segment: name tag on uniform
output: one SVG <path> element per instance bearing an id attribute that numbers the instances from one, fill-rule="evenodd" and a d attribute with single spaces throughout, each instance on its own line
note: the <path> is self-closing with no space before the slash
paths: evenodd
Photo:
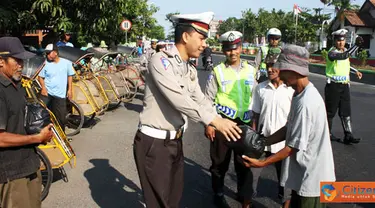
<path id="1" fill-rule="evenodd" d="M 226 80 L 221 82 L 222 85 L 226 85 L 232 83 L 232 80 Z"/>

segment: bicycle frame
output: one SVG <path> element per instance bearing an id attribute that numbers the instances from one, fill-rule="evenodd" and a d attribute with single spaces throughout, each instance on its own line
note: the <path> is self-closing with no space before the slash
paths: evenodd
<path id="1" fill-rule="evenodd" d="M 76 166 L 76 156 L 74 152 L 67 139 L 66 135 L 59 124 L 55 116 L 36 95 L 37 87 L 33 83 L 37 76 L 44 66 L 44 62 L 41 67 L 37 71 L 33 77 L 29 78 L 23 77 L 21 81 L 23 86 L 26 91 L 27 98 L 38 102 L 49 112 L 52 124 L 53 124 L 52 130 L 53 132 L 53 136 L 50 142 L 45 145 L 42 144 L 38 146 L 47 156 L 51 163 L 52 168 L 59 168 L 63 166 L 69 162 L 72 168 Z M 73 166 L 70 162 L 73 158 Z"/>

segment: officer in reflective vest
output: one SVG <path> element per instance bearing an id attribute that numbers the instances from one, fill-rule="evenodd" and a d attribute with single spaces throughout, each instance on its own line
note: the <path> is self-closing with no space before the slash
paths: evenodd
<path id="1" fill-rule="evenodd" d="M 265 62 L 264 61 L 267 56 L 269 50 L 273 48 L 280 48 L 279 43 L 280 40 L 282 35 L 280 30 L 276 28 L 272 28 L 268 30 L 266 37 L 268 41 L 269 44 L 265 46 L 260 47 L 257 55 L 255 61 L 257 64 L 260 63 L 256 78 L 257 79 L 259 83 L 264 81 L 267 80 L 267 67 Z"/>
<path id="2" fill-rule="evenodd" d="M 350 77 L 350 73 L 351 71 L 357 75 L 358 79 L 362 79 L 362 74 L 357 70 L 350 66 L 349 56 L 356 51 L 363 42 L 362 37 L 357 37 L 355 45 L 348 49 L 345 48 L 345 37 L 348 30 L 342 29 L 334 32 L 331 34 L 334 36 L 335 46 L 330 49 L 326 58 L 326 71 L 327 83 L 325 87 L 325 101 L 331 140 L 337 141 L 340 140 L 332 135 L 332 122 L 338 108 L 339 110 L 339 115 L 341 119 L 342 125 L 345 135 L 343 142 L 347 144 L 360 142 L 360 138 L 355 138 L 352 133 L 351 120 L 350 91 L 349 87 Z"/>
<path id="3" fill-rule="evenodd" d="M 240 125 L 249 125 L 251 117 L 250 113 L 252 92 L 256 85 L 255 75 L 256 69 L 245 61 L 241 60 L 240 56 L 242 49 L 242 33 L 235 31 L 230 31 L 223 34 L 219 39 L 222 43 L 223 52 L 226 57 L 226 61 L 217 65 L 209 76 L 206 87 L 205 95 L 212 103 L 216 108 L 216 112 L 221 116 L 229 119 Z M 212 164 L 210 169 L 212 176 L 212 186 L 214 193 L 214 202 L 217 207 L 229 207 L 224 197 L 223 189 L 224 185 L 224 178 L 229 166 L 232 150 L 225 145 L 224 141 L 216 137 L 214 128 L 210 125 L 206 127 L 206 136 L 211 140 L 210 153 Z M 246 199 L 251 200 L 254 193 L 252 189 L 252 178 L 248 181 L 247 176 L 252 177 L 251 169 L 247 169 L 243 166 L 240 155 L 235 155 L 234 161 L 237 178 L 237 189 L 239 199 Z"/>

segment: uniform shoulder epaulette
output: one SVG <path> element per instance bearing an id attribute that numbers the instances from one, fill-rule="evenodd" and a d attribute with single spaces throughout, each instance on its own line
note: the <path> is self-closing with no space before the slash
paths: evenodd
<path id="1" fill-rule="evenodd" d="M 166 55 L 167 55 L 168 58 L 173 58 L 174 56 L 169 52 L 165 50 L 165 51 L 162 52 Z"/>

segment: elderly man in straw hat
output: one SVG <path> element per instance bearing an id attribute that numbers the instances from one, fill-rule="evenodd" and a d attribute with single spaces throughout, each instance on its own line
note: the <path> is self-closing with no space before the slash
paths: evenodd
<path id="1" fill-rule="evenodd" d="M 335 181 L 335 174 L 333 157 L 326 112 L 324 101 L 318 91 L 308 78 L 309 71 L 308 64 L 309 52 L 304 48 L 293 45 L 286 45 L 283 50 L 273 68 L 280 69 L 280 77 L 287 86 L 291 86 L 295 91 L 292 101 L 291 108 L 286 126 L 267 138 L 267 140 L 278 142 L 285 139 L 285 147 L 273 155 L 263 160 L 252 159 L 243 155 L 244 162 L 247 167 L 263 167 L 285 159 L 282 169 L 281 185 L 292 190 L 291 207 L 314 208 L 325 207 L 325 205 L 320 203 L 320 182 L 325 181 Z"/>

